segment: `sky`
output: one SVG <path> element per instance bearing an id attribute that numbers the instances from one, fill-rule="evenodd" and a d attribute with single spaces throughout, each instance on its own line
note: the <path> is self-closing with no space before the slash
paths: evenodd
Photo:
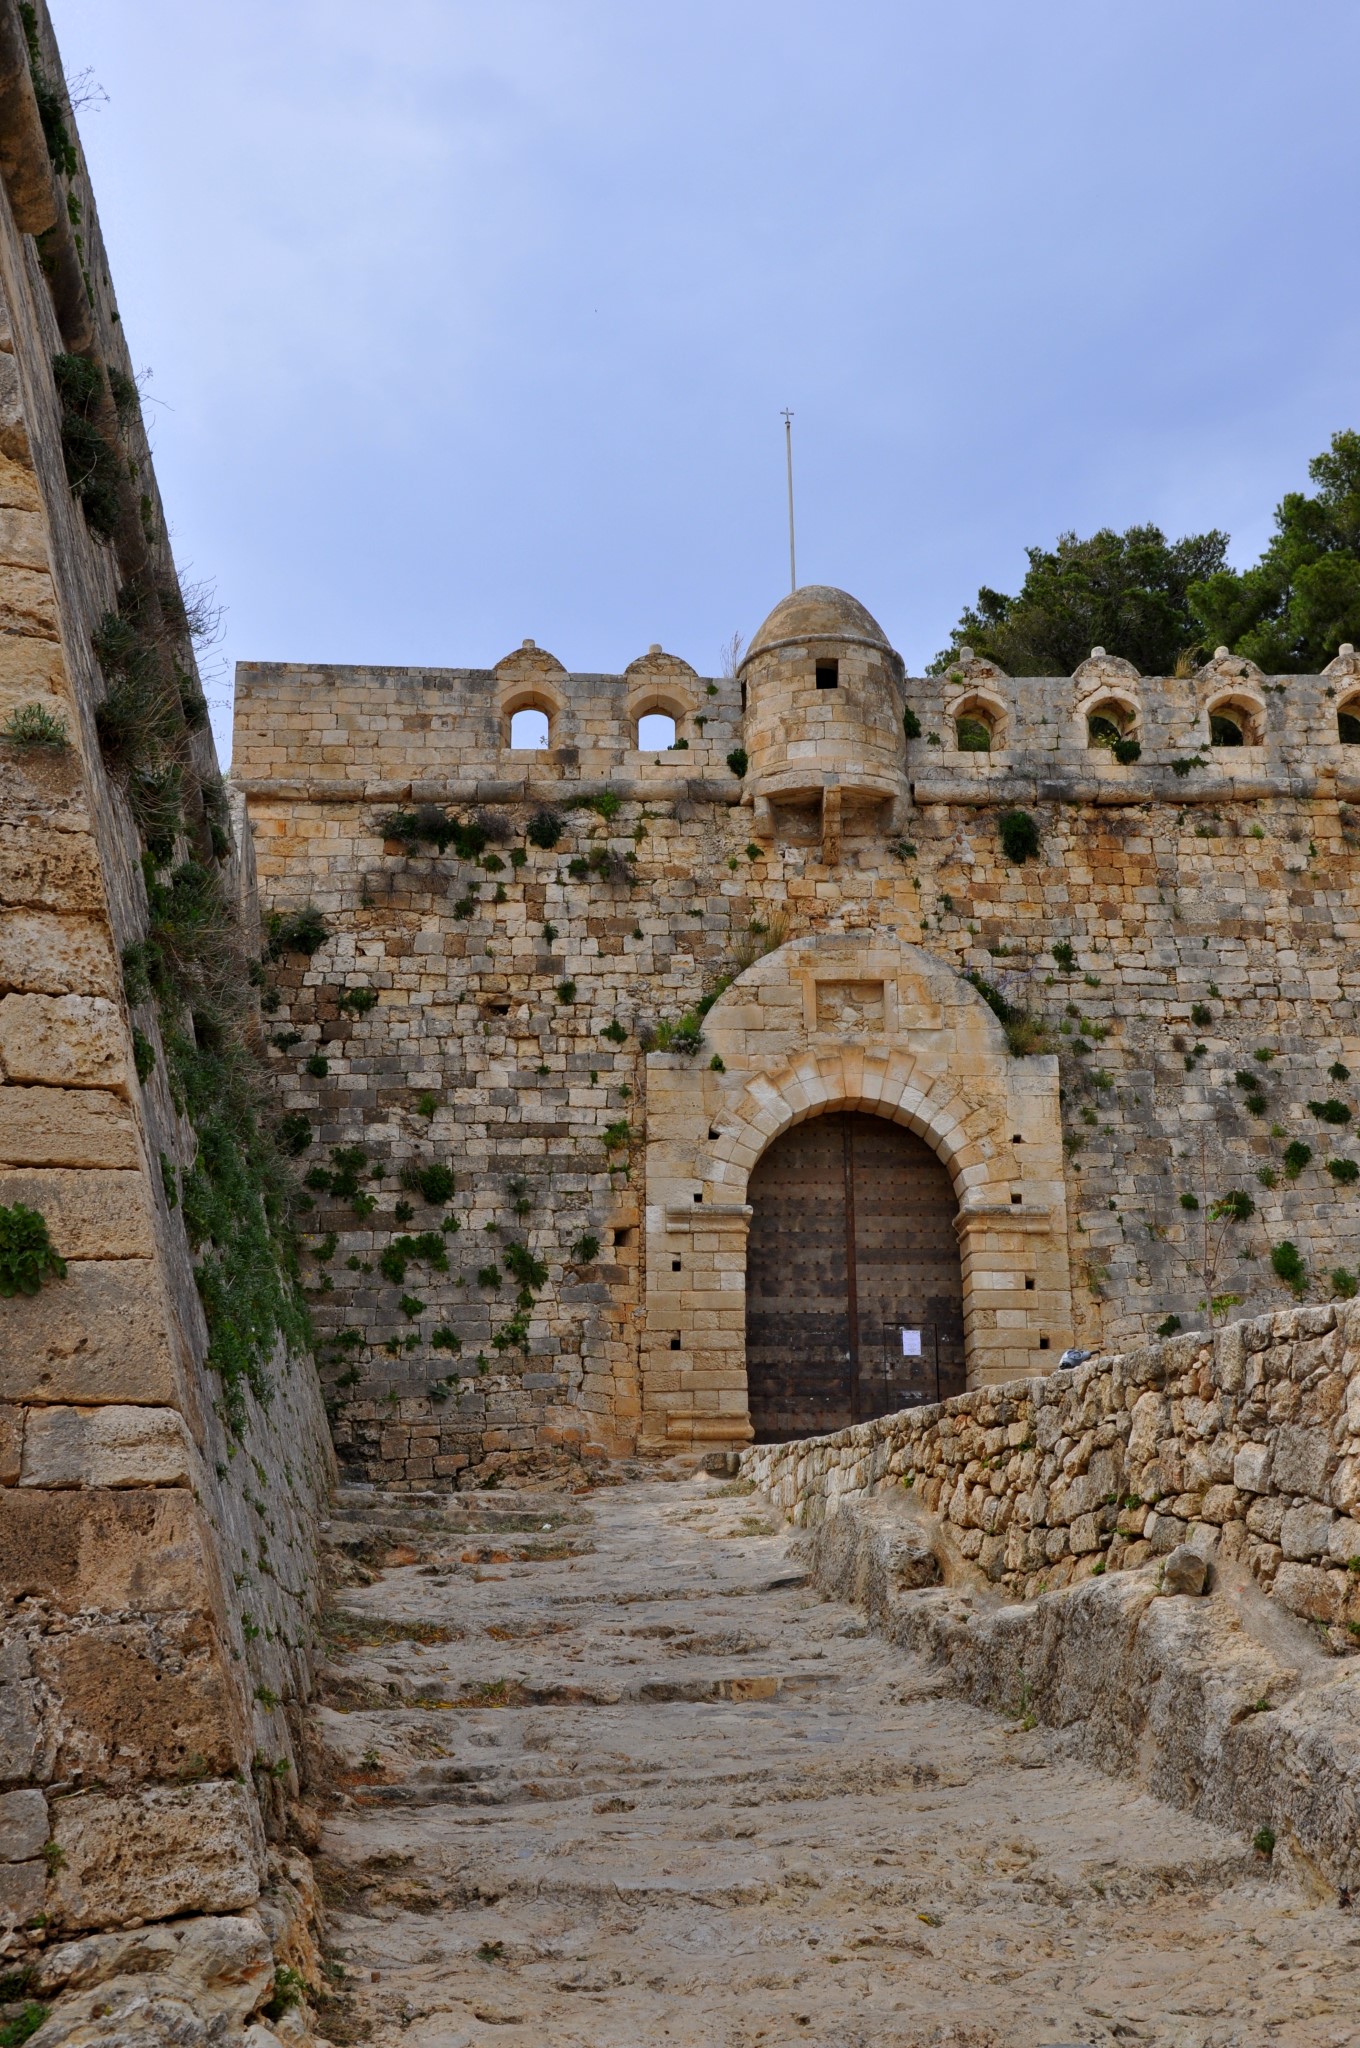
<path id="1" fill-rule="evenodd" d="M 573 670 L 617 672 L 655 641 L 712 674 L 732 633 L 751 634 L 789 585 L 782 408 L 793 409 L 799 579 L 851 589 L 919 673 L 981 584 L 1016 590 L 1027 544 L 1151 520 L 1173 535 L 1223 526 L 1239 565 L 1260 552 L 1277 503 L 1339 427 L 1360 426 L 1360 265 L 1355 264 L 1348 85 L 1360 61 L 1360 9 L 1342 0 L 698 0 L 49 0 L 68 77 L 87 72 L 107 96 L 79 114 L 126 334 L 147 386 L 157 468 L 182 575 L 215 584 L 225 631 L 205 660 L 220 749 L 229 749 L 230 669 L 240 659 L 487 667 L 530 635 Z"/>

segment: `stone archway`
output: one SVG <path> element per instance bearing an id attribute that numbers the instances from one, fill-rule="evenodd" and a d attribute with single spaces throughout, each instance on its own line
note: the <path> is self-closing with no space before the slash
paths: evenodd
<path id="1" fill-rule="evenodd" d="M 997 1020 L 969 983 L 923 950 L 878 934 L 861 933 L 792 940 L 740 974 L 706 1019 L 706 1052 L 717 1053 L 722 1069 L 667 1053 L 648 1056 L 647 1161 L 647 1289 L 640 1349 L 641 1440 L 645 1445 L 739 1443 L 752 1437 L 744 1348 L 749 1176 L 780 1132 L 824 1112 L 861 1110 L 889 1119 L 921 1137 L 948 1173 L 956 1197 L 968 1385 L 990 1383 L 1045 1370 L 1070 1337 L 1071 1308 L 1057 1063 L 1051 1056 L 1012 1059 Z"/>

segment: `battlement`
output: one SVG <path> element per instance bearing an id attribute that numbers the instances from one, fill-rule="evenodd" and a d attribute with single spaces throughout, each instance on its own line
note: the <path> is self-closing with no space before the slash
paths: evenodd
<path id="1" fill-rule="evenodd" d="M 308 800 L 547 801 L 607 783 L 625 798 L 750 803 L 760 791 L 758 763 L 750 780 L 734 775 L 727 756 L 753 738 L 744 680 L 702 676 L 678 658 L 655 651 L 616 675 L 568 672 L 544 651 L 527 647 L 491 669 L 438 669 L 251 662 L 238 665 L 234 776 L 247 792 Z M 1097 652 L 1070 677 L 1010 678 L 987 662 L 966 659 L 944 676 L 904 677 L 900 696 L 921 732 L 898 743 L 905 790 L 913 804 L 1198 804 L 1308 795 L 1360 803 L 1360 656 L 1345 648 L 1320 675 L 1265 676 L 1249 662 L 1221 655 L 1187 676 L 1143 677 L 1128 663 Z M 517 713 L 532 707 L 548 719 L 548 745 L 519 748 L 510 729 Z M 638 721 L 657 711 L 675 719 L 676 746 L 639 747 Z M 1093 720 L 1135 744 L 1136 758 L 1120 761 L 1108 739 L 1092 738 Z M 1218 720 L 1232 721 L 1241 743 L 1216 742 Z M 1341 737 L 1345 720 L 1356 720 L 1356 738 Z"/>

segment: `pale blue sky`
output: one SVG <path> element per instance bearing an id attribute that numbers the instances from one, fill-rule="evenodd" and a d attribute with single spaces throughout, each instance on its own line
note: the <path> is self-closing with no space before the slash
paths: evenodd
<path id="1" fill-rule="evenodd" d="M 149 367 L 158 469 L 182 566 L 215 579 L 227 614 L 222 657 L 483 666 L 530 634 L 574 669 L 618 670 L 655 639 L 707 671 L 734 629 L 750 634 L 787 585 L 780 406 L 795 408 L 800 577 L 854 590 L 919 669 L 982 581 L 1015 589 L 1027 544 L 1104 523 L 1229 528 L 1237 560 L 1256 554 L 1277 501 L 1338 426 L 1359 425 L 1360 299 L 1351 108 L 1360 42 L 1355 0 L 939 0 L 366 0 L 51 0 L 69 74 L 91 65 L 111 103 L 81 121 L 133 358 Z"/>

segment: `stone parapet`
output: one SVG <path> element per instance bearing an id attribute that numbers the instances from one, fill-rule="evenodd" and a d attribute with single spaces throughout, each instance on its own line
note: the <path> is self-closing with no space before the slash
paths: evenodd
<path id="1" fill-rule="evenodd" d="M 1226 1564 L 1241 1563 L 1282 1606 L 1314 1625 L 1321 1640 L 1338 1655 L 1360 1651 L 1360 1305 L 1339 1304 L 1292 1310 L 1227 1326 L 1210 1337 L 1179 1337 L 1031 1380 L 971 1392 L 937 1406 L 905 1411 L 830 1436 L 747 1449 L 740 1466 L 799 1526 L 818 1526 L 847 1504 L 902 1490 L 935 1522 L 959 1559 L 1012 1598 L 1025 1599 L 1108 1572 L 1132 1570 L 1185 1544 Z"/>

